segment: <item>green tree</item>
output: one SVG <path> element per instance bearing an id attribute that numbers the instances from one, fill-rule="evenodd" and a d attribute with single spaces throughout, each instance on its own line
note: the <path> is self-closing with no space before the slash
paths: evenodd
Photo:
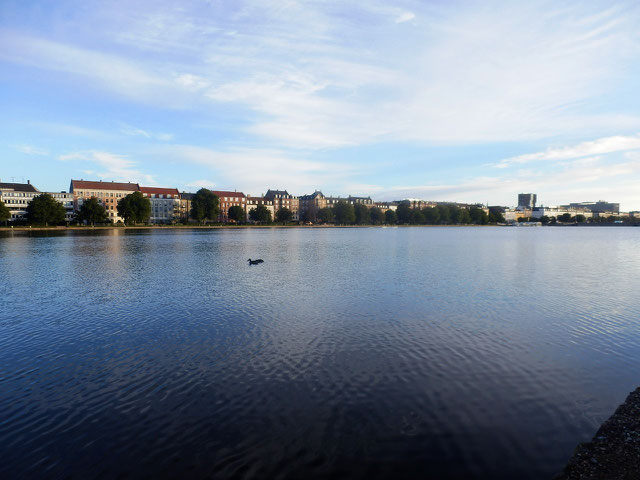
<path id="1" fill-rule="evenodd" d="M 411 223 L 414 224 L 424 224 L 426 223 L 426 219 L 424 215 L 420 209 L 412 209 L 411 216 Z"/>
<path id="2" fill-rule="evenodd" d="M 396 212 L 398 224 L 407 224 L 411 223 L 413 217 L 411 208 L 409 202 L 403 201 L 398 206 Z"/>
<path id="3" fill-rule="evenodd" d="M 378 207 L 372 207 L 369 211 L 371 223 L 375 225 L 378 225 L 383 223 L 385 219 L 385 215 L 383 211 Z"/>
<path id="4" fill-rule="evenodd" d="M 497 211 L 490 211 L 488 219 L 489 223 L 495 223 L 493 224 L 500 223 L 505 223 L 506 221 L 503 214 L 501 212 Z"/>
<path id="5" fill-rule="evenodd" d="M 550 223 L 550 217 L 545 215 L 542 215 L 538 220 L 544 225 Z"/>
<path id="6" fill-rule="evenodd" d="M 276 217 L 278 221 L 283 223 L 284 224 L 292 219 L 292 213 L 288 208 L 284 207 L 282 207 L 277 211 L 276 216 Z"/>
<path id="7" fill-rule="evenodd" d="M 93 226 L 97 223 L 103 223 L 108 221 L 108 215 L 105 208 L 100 204 L 97 198 L 91 197 L 83 202 L 83 203 L 75 217 L 79 222 L 85 222 L 85 221 Z"/>
<path id="8" fill-rule="evenodd" d="M 26 217 L 28 222 L 34 224 L 43 224 L 47 226 L 50 224 L 57 224 L 65 221 L 65 214 L 66 212 L 64 206 L 49 194 L 45 193 L 34 197 L 28 205 L 26 209 Z"/>
<path id="9" fill-rule="evenodd" d="M 323 223 L 330 223 L 334 221 L 334 213 L 332 208 L 328 207 L 324 207 L 318 211 L 318 220 Z"/>
<path id="10" fill-rule="evenodd" d="M 250 210 L 249 215 L 250 219 L 255 222 L 262 223 L 270 223 L 272 219 L 271 218 L 271 212 L 265 205 L 259 204 L 254 208 Z"/>
<path id="11" fill-rule="evenodd" d="M 471 218 L 472 223 L 480 225 L 484 225 L 488 223 L 488 216 L 486 212 L 482 209 L 477 207 L 470 207 L 469 214 Z"/>
<path id="12" fill-rule="evenodd" d="M 439 219 L 440 217 L 439 223 L 442 224 L 449 224 L 451 221 L 449 208 L 445 205 L 439 205 L 435 207 L 439 213 Z"/>
<path id="13" fill-rule="evenodd" d="M 577 223 L 585 223 L 586 221 L 586 217 L 584 215 L 580 214 L 579 214 L 577 215 L 576 215 L 575 219 Z"/>
<path id="14" fill-rule="evenodd" d="M 235 206 L 231 206 L 228 210 L 228 218 L 235 221 L 236 222 L 241 222 L 245 220 L 245 212 L 244 210 L 241 206 L 237 205 L 233 205 Z"/>
<path id="15" fill-rule="evenodd" d="M 149 221 L 148 220 L 151 214 L 151 201 L 140 192 L 137 191 L 127 195 L 119 200 L 117 206 L 118 215 L 123 218 L 126 224 L 130 222 L 136 223 Z"/>
<path id="16" fill-rule="evenodd" d="M 318 220 L 318 214 L 319 210 L 316 204 L 311 203 L 306 209 L 303 214 L 301 219 L 303 222 L 307 222 L 316 223 Z"/>
<path id="17" fill-rule="evenodd" d="M 363 204 L 357 203 L 354 205 L 355 223 L 362 225 L 371 223 L 369 208 Z"/>
<path id="18" fill-rule="evenodd" d="M 558 216 L 557 219 L 559 221 L 565 223 L 571 222 L 572 218 L 571 214 L 567 213 L 565 213 L 563 214 Z"/>
<path id="19" fill-rule="evenodd" d="M 458 224 L 462 222 L 460 221 L 462 209 L 456 205 L 448 205 L 449 217 L 449 222 L 452 224 Z"/>
<path id="20" fill-rule="evenodd" d="M 6 226 L 8 220 L 11 218 L 11 213 L 8 207 L 0 200 L 0 221 L 4 221 Z"/>
<path id="21" fill-rule="evenodd" d="M 356 219 L 353 205 L 347 203 L 343 201 L 339 201 L 333 208 L 335 223 L 344 225 L 349 224 L 354 224 Z"/>
<path id="22" fill-rule="evenodd" d="M 425 222 L 428 224 L 433 225 L 438 224 L 440 221 L 439 209 L 432 207 L 425 207 L 422 211 L 423 214 L 425 218 Z"/>
<path id="23" fill-rule="evenodd" d="M 461 208 L 458 220 L 459 224 L 470 224 L 472 221 L 470 214 L 468 209 L 464 208 Z"/>
<path id="24" fill-rule="evenodd" d="M 220 212 L 219 199 L 213 192 L 205 188 L 201 188 L 194 196 L 191 203 L 191 217 L 201 223 L 207 221 L 216 221 Z"/>
<path id="25" fill-rule="evenodd" d="M 395 211 L 391 210 L 387 210 L 385 213 L 385 222 L 388 224 L 393 225 L 398 223 L 397 215 Z"/>

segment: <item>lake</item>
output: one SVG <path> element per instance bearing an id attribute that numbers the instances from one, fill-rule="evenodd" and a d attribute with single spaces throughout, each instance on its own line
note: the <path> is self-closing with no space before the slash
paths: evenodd
<path id="1" fill-rule="evenodd" d="M 590 440 L 599 426 L 640 382 L 637 372 L 640 359 L 640 228 L 581 228 L 420 227 L 414 228 L 376 228 L 80 231 L 0 234 L 0 270 L 2 301 L 0 317 L 0 478 L 111 478 L 115 477 L 234 478 L 340 478 L 545 479 L 560 471 L 578 442 Z M 263 265 L 248 266 L 248 258 L 263 258 Z"/>

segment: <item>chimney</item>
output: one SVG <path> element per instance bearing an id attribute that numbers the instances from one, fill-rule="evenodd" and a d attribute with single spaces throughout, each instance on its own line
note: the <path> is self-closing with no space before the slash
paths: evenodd
<path id="1" fill-rule="evenodd" d="M 27 180 L 27 184 L 30 184 L 30 180 Z"/>

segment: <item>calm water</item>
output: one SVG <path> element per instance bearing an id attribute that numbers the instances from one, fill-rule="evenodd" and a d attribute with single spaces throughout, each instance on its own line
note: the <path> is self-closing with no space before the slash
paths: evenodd
<path id="1" fill-rule="evenodd" d="M 34 236 L 9 234 L 0 238 L 0 478 L 111 478 L 116 476 L 195 478 L 439 478 L 544 479 L 561 469 L 578 442 L 588 440 L 631 390 L 640 385 L 640 228 L 370 228 L 366 229 L 289 229 L 193 231 L 116 231 Z M 260 256 L 266 263 L 249 267 L 246 260 Z"/>

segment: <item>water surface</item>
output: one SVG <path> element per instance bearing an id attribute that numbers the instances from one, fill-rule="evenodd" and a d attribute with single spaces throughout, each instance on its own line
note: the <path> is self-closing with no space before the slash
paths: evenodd
<path id="1" fill-rule="evenodd" d="M 543 479 L 560 470 L 578 442 L 585 441 L 639 383 L 640 228 L 418 228 L 199 230 L 152 230 L 15 234 L 0 236 L 0 459 L 0 477 L 100 478 L 127 477 L 258 478 L 498 478 Z M 262 266 L 247 266 L 247 258 L 264 258 Z"/>

